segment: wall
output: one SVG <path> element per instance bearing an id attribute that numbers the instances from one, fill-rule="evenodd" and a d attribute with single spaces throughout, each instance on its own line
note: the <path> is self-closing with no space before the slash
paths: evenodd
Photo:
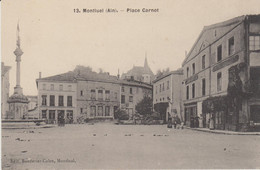
<path id="1" fill-rule="evenodd" d="M 114 118 L 114 107 L 119 107 L 119 103 L 120 97 L 119 98 L 120 92 L 120 88 L 119 84 L 110 82 L 106 82 L 88 81 L 78 81 L 77 86 L 77 107 L 78 105 L 77 111 L 78 115 L 81 115 L 89 118 L 100 117 L 107 117 Z M 102 106 L 103 108 L 103 116 L 98 115 L 98 106 Z M 96 108 L 96 116 L 92 115 L 91 112 L 91 106 L 95 106 Z M 107 116 L 105 116 L 105 106 L 110 107 L 110 114 Z M 98 99 L 98 90 L 102 90 L 103 92 L 103 97 L 102 99 Z M 95 99 L 91 99 L 91 90 L 95 90 Z M 110 92 L 109 97 L 109 99 L 106 99 L 106 94 L 104 92 L 108 90 Z M 83 93 L 83 95 L 81 95 L 81 90 Z M 82 114 L 81 112 L 82 109 Z"/>
<path id="2" fill-rule="evenodd" d="M 67 116 L 67 111 L 69 110 L 73 111 L 73 121 L 76 122 L 77 115 L 76 108 L 77 107 L 76 96 L 77 87 L 76 83 L 70 82 L 62 82 L 44 81 L 39 80 L 38 83 L 38 102 L 40 118 L 42 118 L 42 110 L 47 110 L 47 119 L 49 119 L 48 115 L 50 110 L 55 110 L 55 118 L 57 123 L 58 110 L 63 110 L 65 113 L 65 119 Z M 58 106 L 59 100 L 59 95 L 64 96 L 64 106 Z M 55 95 L 55 106 L 50 106 L 50 95 Z M 42 105 L 42 95 L 47 95 L 47 105 L 45 106 Z M 67 106 L 67 96 L 72 96 L 72 106 Z M 63 85 L 63 90 L 60 90 L 58 86 Z M 52 84 L 54 85 L 54 89 L 52 91 L 51 87 L 51 83 Z M 69 84 L 71 87 L 71 89 L 69 89 Z M 44 87 L 44 83 L 45 85 L 45 90 Z"/>
<path id="3" fill-rule="evenodd" d="M 132 118 L 133 114 L 135 114 L 136 111 L 135 110 L 136 105 L 143 99 L 144 95 L 149 95 L 147 96 L 152 97 L 152 89 L 150 89 L 146 88 L 141 85 L 138 85 L 136 82 L 136 85 L 124 84 L 125 83 L 121 84 L 121 96 L 124 95 L 125 97 L 125 104 L 121 103 L 121 101 L 120 100 L 121 105 L 121 109 L 126 109 L 126 110 L 130 117 L 130 119 Z M 132 96 L 133 98 L 133 102 L 129 101 L 129 97 Z M 130 92 L 130 87 L 132 90 L 132 95 Z M 122 92 L 122 87 L 125 90 L 123 91 Z"/>
<path id="4" fill-rule="evenodd" d="M 7 117 L 7 113 L 9 110 L 9 103 L 8 105 L 7 101 L 9 97 L 9 91 L 10 87 L 9 78 L 9 71 L 8 71 L 4 74 L 3 75 L 3 70 L 5 66 L 2 62 L 2 66 L 1 70 L 2 68 L 1 77 L 1 115 L 2 119 L 8 118 Z"/>

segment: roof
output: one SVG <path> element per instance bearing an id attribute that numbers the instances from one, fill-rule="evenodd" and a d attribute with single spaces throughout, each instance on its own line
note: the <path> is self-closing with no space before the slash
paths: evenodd
<path id="1" fill-rule="evenodd" d="M 42 78 L 37 79 L 36 81 L 74 81 L 75 79 L 75 73 L 71 71 L 66 73 L 65 73 L 52 76 L 48 77 Z"/>
<path id="2" fill-rule="evenodd" d="M 177 69 L 179 70 L 172 71 L 166 74 L 160 76 L 153 81 L 153 83 L 155 83 L 159 81 L 159 80 L 163 80 L 162 79 L 171 75 L 183 75 L 183 69 Z"/>
<path id="3" fill-rule="evenodd" d="M 77 81 L 97 81 L 104 82 L 119 83 L 118 80 L 119 79 L 115 76 L 108 75 L 110 74 L 108 73 L 97 73 L 92 71 L 82 72 L 74 71 L 70 71 L 65 73 L 52 76 L 38 79 L 36 81 L 38 84 L 38 81 L 43 81 L 60 82 L 69 82 L 73 83 Z"/>
<path id="4" fill-rule="evenodd" d="M 150 84 L 139 81 L 133 80 L 120 80 L 120 83 L 123 85 L 133 86 L 146 88 L 151 89 L 152 89 L 152 85 Z"/>
<path id="5" fill-rule="evenodd" d="M 206 32 L 212 29 L 214 29 L 222 27 L 230 26 L 234 24 L 238 24 L 237 25 L 241 23 L 246 17 L 246 16 L 242 15 L 244 16 L 241 16 L 234 18 L 231 19 L 223 22 L 221 22 L 207 26 L 204 26 L 203 30 L 201 32 L 190 50 L 188 54 L 185 58 L 182 64 L 183 66 L 185 62 L 186 62 L 189 57 L 191 53 L 194 49 L 196 45 L 202 37 L 204 34 Z M 211 44 L 213 42 L 207 42 Z M 229 28 L 228 32 L 230 30 Z"/>

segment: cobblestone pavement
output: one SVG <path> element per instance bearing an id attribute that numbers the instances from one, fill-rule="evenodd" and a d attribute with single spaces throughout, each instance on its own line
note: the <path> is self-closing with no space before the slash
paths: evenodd
<path id="1" fill-rule="evenodd" d="M 2 169 L 77 169 L 96 168 L 101 169 L 106 168 L 115 169 L 124 169 L 129 168 L 140 169 L 147 168 L 145 169 L 187 168 L 191 169 L 198 168 L 260 168 L 260 136 L 246 135 L 229 135 L 208 133 L 186 129 L 169 129 L 164 125 L 155 125 L 151 126 L 139 125 L 123 125 L 101 124 L 93 125 L 67 125 L 64 127 L 60 127 L 36 129 L 2 129 Z"/>

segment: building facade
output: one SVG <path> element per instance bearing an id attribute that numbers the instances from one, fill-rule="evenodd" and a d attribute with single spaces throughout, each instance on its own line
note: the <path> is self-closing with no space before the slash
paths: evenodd
<path id="1" fill-rule="evenodd" d="M 9 72 L 11 68 L 10 66 L 5 66 L 3 62 L 1 62 L 1 115 L 2 119 L 6 119 L 7 117 L 7 113 L 9 110 L 9 106 L 7 102 L 9 97 L 10 84 L 9 79 Z"/>
<path id="2" fill-rule="evenodd" d="M 129 119 L 132 119 L 134 114 L 136 113 L 136 106 L 144 97 L 145 96 L 152 97 L 152 85 L 145 83 L 133 80 L 122 80 L 120 84 L 120 107 L 121 109 L 126 110 L 127 114 L 129 115 Z"/>
<path id="3" fill-rule="evenodd" d="M 120 95 L 119 97 L 120 91 L 120 86 L 117 80 L 113 81 L 105 80 L 86 79 L 84 80 L 82 79 L 77 81 L 77 112 L 84 117 L 88 118 L 89 119 L 114 119 L 114 115 L 115 111 L 119 108 L 120 102 Z"/>
<path id="4" fill-rule="evenodd" d="M 170 72 L 157 78 L 153 81 L 153 106 L 154 110 L 160 113 L 161 117 L 162 120 L 167 121 L 168 121 L 170 117 L 173 117 L 177 115 L 183 122 L 183 116 L 182 95 L 182 89 L 181 82 L 182 84 L 183 73 L 182 69 L 179 70 Z"/>
<path id="5" fill-rule="evenodd" d="M 77 83 L 74 79 L 74 74 L 71 72 L 69 72 L 64 74 L 43 78 L 36 79 L 38 91 L 38 100 L 39 118 L 42 119 L 46 119 L 48 124 L 49 123 L 56 123 L 58 122 L 58 118 L 64 118 L 66 123 L 75 123 L 78 115 L 76 110 L 77 106 L 77 99 L 76 101 L 77 93 Z"/>
<path id="6" fill-rule="evenodd" d="M 27 97 L 29 102 L 28 105 L 28 111 L 32 110 L 36 108 L 38 104 L 38 101 L 37 96 L 32 96 L 28 95 L 25 97 Z"/>
<path id="7" fill-rule="evenodd" d="M 88 68 L 83 66 L 75 67 L 75 70 L 66 73 L 44 78 L 40 78 L 36 80 L 38 89 L 38 102 L 40 117 L 42 119 L 46 119 L 48 123 L 57 123 L 59 117 L 64 118 L 66 123 L 76 123 L 80 119 L 114 119 L 114 113 L 120 106 L 120 85 L 117 76 L 111 76 L 107 73 L 97 73 L 92 71 Z"/>
<path id="8" fill-rule="evenodd" d="M 184 78 L 182 86 L 183 89 L 184 117 L 186 125 L 193 126 L 195 117 L 199 117 L 200 121 L 200 127 L 209 127 L 210 121 L 214 123 L 214 128 L 219 129 L 242 131 L 252 130 L 252 128 L 256 128 L 260 122 L 259 110 L 260 110 L 259 80 L 260 58 L 260 15 L 251 15 L 238 17 L 224 22 L 205 27 L 201 33 L 190 51 L 186 57 L 182 65 L 184 72 Z"/>
<path id="9" fill-rule="evenodd" d="M 39 114 L 38 110 L 39 112 L 38 105 L 38 100 L 37 96 L 34 96 L 28 95 L 26 96 L 29 102 L 28 105 L 28 118 L 31 119 L 39 119 Z"/>

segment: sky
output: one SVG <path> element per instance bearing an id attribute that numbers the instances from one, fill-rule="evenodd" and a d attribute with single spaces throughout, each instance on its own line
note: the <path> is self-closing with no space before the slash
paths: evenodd
<path id="1" fill-rule="evenodd" d="M 147 55 L 148 63 L 154 73 L 168 67 L 172 70 L 180 68 L 185 56 L 185 51 L 189 52 L 204 26 L 210 25 L 230 19 L 238 16 L 250 14 L 260 14 L 260 0 L 165 0 L 161 1 L 155 0 L 68 0 L 3 0 L 1 3 L 1 61 L 7 65 L 12 67 L 10 71 L 10 94 L 13 94 L 13 89 L 16 84 L 16 65 L 14 51 L 16 47 L 17 31 L 17 23 L 19 22 L 21 45 L 23 52 L 21 64 L 21 85 L 25 95 L 37 95 L 37 91 L 36 80 L 39 76 L 39 72 L 42 72 L 42 77 L 47 77 L 73 70 L 78 65 L 91 66 L 96 72 L 101 68 L 112 75 L 117 75 L 119 69 L 120 74 L 125 73 L 134 66 L 143 66 L 145 58 Z M 118 13 L 83 13 L 83 8 L 88 9 L 100 9 L 113 8 L 118 10 Z M 132 13 L 126 12 L 127 8 L 136 9 L 159 9 L 159 12 L 150 13 L 140 12 Z M 78 8 L 82 13 L 74 12 Z"/>

